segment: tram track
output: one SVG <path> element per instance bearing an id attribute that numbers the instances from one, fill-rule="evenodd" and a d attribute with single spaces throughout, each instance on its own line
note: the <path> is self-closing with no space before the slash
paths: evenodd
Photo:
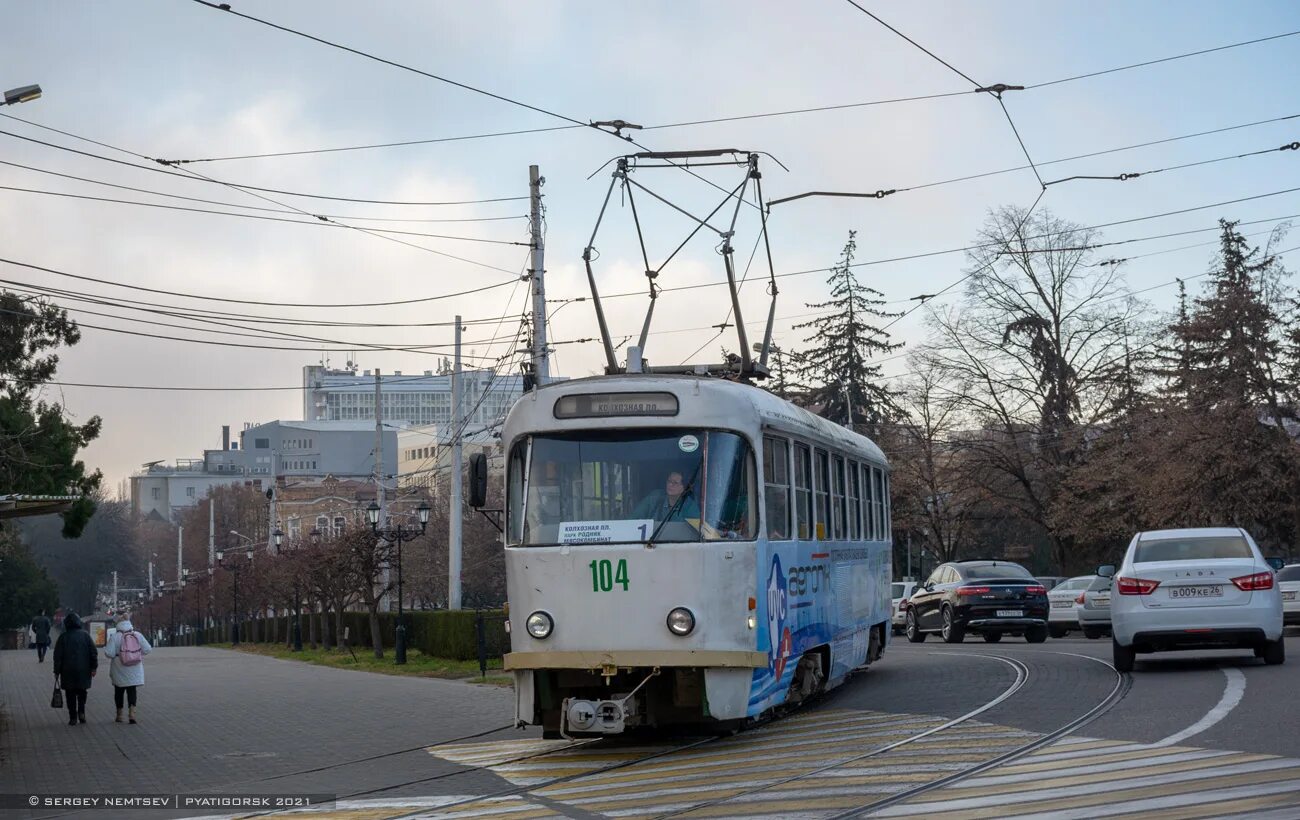
<path id="1" fill-rule="evenodd" d="M 661 820 L 688 815 L 699 810 L 728 803 L 738 798 L 760 793 L 876 756 L 924 739 L 967 722 L 999 705 L 1012 697 L 1026 685 L 1030 677 L 1029 667 L 1019 659 L 982 653 L 980 657 L 998 660 L 1011 667 L 1017 675 L 1006 689 L 977 708 L 943 723 L 912 735 L 865 752 L 847 757 L 802 773 L 773 781 L 723 797 L 697 803 L 655 816 L 653 820 Z"/>
<path id="2" fill-rule="evenodd" d="M 709 745 L 735 735 L 714 735 L 700 738 L 674 747 L 662 749 L 640 757 L 584 771 L 475 796 L 438 806 L 435 811 L 439 813 L 460 809 L 485 801 L 524 795 L 550 787 L 566 784 L 623 769 L 631 768 L 645 763 Z M 339 796 L 339 800 L 356 798 L 469 772 L 474 769 L 465 769 L 429 778 L 420 779 Z M 507 764 L 553 755 L 558 751 L 565 751 L 576 748 L 584 748 L 603 742 L 605 738 L 595 738 L 588 742 L 574 745 L 561 750 L 547 750 L 501 762 Z M 818 702 L 821 698 L 814 698 L 792 710 L 758 720 L 746 727 L 741 733 L 755 729 L 801 711 L 807 706 Z M 384 820 L 404 820 L 429 814 L 429 809 L 424 808 L 407 814 L 397 815 Z"/>
<path id="3" fill-rule="evenodd" d="M 1128 673 L 1121 673 L 1110 664 L 1100 659 L 1076 653 L 1052 652 L 1051 654 L 1066 655 L 1082 658 L 1102 664 L 1116 674 L 1115 686 L 1103 699 L 1086 712 L 1051 732 L 1011 750 L 952 774 L 913 787 L 878 800 L 831 815 L 823 820 L 849 820 L 853 818 L 867 817 L 876 812 L 930 792 L 947 787 L 1005 765 L 1033 753 L 1058 741 L 1097 719 L 1113 708 L 1124 699 L 1132 685 L 1132 676 Z"/>

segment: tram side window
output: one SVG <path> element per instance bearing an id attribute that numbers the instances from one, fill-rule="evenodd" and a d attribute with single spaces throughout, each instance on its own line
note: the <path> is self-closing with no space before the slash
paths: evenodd
<path id="1" fill-rule="evenodd" d="M 797 518 L 798 538 L 806 541 L 812 537 L 813 528 L 812 505 L 812 462 L 810 448 L 806 445 L 796 444 L 794 450 L 795 492 L 795 510 Z"/>
<path id="2" fill-rule="evenodd" d="M 852 540 L 857 540 L 861 537 L 860 492 L 859 465 L 855 462 L 849 461 L 847 467 L 848 471 L 847 492 L 848 528 L 847 537 Z"/>
<path id="3" fill-rule="evenodd" d="M 892 505 L 890 495 L 890 479 L 888 473 L 882 473 L 882 487 L 884 510 L 884 534 L 882 537 L 886 539 L 892 537 Z"/>
<path id="4" fill-rule="evenodd" d="M 524 496 L 523 492 L 527 446 L 526 441 L 520 440 L 512 448 L 507 470 L 507 544 L 520 544 L 523 530 Z"/>
<path id="5" fill-rule="evenodd" d="M 757 486 L 752 449 L 742 437 L 731 433 L 711 432 L 708 437 L 707 485 L 705 489 L 705 506 L 703 520 L 700 530 L 704 540 L 747 540 L 755 538 L 757 533 Z"/>
<path id="6" fill-rule="evenodd" d="M 778 541 L 790 539 L 792 531 L 790 521 L 789 445 L 786 440 L 765 436 L 763 443 L 764 477 L 767 535 L 769 539 Z"/>
<path id="7" fill-rule="evenodd" d="M 845 480 L 844 472 L 845 466 L 844 457 L 836 455 L 833 459 L 832 488 L 832 538 L 839 540 L 846 537 Z"/>
<path id="8" fill-rule="evenodd" d="M 884 504 L 884 491 L 883 472 L 878 468 L 872 467 L 873 499 L 873 516 L 878 540 L 884 540 L 886 536 L 885 527 Z"/>
<path id="9" fill-rule="evenodd" d="M 872 490 L 871 467 L 867 464 L 861 464 L 862 495 L 861 502 L 863 521 L 863 536 L 865 540 L 876 541 L 876 536 L 872 511 L 873 495 Z"/>
<path id="10" fill-rule="evenodd" d="M 815 462 L 816 482 L 814 491 L 816 512 L 815 536 L 817 540 L 825 540 L 831 536 L 830 515 L 830 481 L 829 456 L 825 451 L 818 449 L 815 453 Z"/>

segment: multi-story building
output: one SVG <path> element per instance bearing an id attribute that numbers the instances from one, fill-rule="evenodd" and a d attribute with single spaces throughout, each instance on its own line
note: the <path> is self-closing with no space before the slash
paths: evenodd
<path id="1" fill-rule="evenodd" d="M 427 425 L 407 428 L 397 432 L 397 486 L 402 487 L 426 488 L 437 498 L 439 480 L 445 483 L 452 461 L 452 425 Z M 462 439 L 462 455 L 467 460 L 472 453 L 481 452 L 488 454 L 490 468 L 494 470 L 501 467 L 499 433 L 493 429 L 466 432 Z"/>
<path id="2" fill-rule="evenodd" d="M 318 421 L 374 420 L 375 376 L 368 370 L 360 373 L 355 369 L 334 370 L 318 364 L 303 368 L 303 419 Z M 422 375 L 396 371 L 379 377 L 384 421 L 414 425 L 448 425 L 453 419 L 451 375 L 424 371 Z M 523 392 L 523 377 L 479 370 L 462 372 L 460 379 L 462 390 L 462 406 L 470 428 L 492 423 L 502 418 Z"/>
<path id="3" fill-rule="evenodd" d="M 130 478 L 133 509 L 140 514 L 172 521 L 180 510 L 197 505 L 213 486 L 244 483 L 256 487 L 270 486 L 273 479 L 357 479 L 370 482 L 374 472 L 375 428 L 374 421 L 295 421 L 279 420 L 260 424 L 248 424 L 235 442 L 230 439 L 229 427 L 223 427 L 222 449 L 205 449 L 203 459 L 177 459 L 172 466 L 155 461 Z M 396 474 L 399 460 L 397 433 L 404 425 L 384 424 L 381 472 L 386 477 Z"/>

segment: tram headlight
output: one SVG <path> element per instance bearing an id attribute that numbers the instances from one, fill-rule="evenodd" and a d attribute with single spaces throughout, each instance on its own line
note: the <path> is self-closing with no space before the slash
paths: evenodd
<path id="1" fill-rule="evenodd" d="M 553 620 L 550 615 L 542 611 L 537 611 L 528 616 L 525 624 L 527 632 L 533 637 L 537 639 L 545 639 L 552 633 L 554 625 Z"/>
<path id="2" fill-rule="evenodd" d="M 677 607 L 670 611 L 667 617 L 667 627 L 674 634 L 680 636 L 685 636 L 690 634 L 693 630 L 695 626 L 695 618 L 692 612 L 688 609 L 684 607 Z"/>

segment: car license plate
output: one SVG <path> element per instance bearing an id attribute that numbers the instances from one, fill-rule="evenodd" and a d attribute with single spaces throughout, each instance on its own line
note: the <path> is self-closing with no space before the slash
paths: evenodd
<path id="1" fill-rule="evenodd" d="M 1094 605 L 1104 605 L 1108 606 L 1110 601 L 1109 596 L 1097 596 L 1094 600 Z"/>
<path id="2" fill-rule="evenodd" d="M 1294 591 L 1282 592 L 1282 599 L 1285 601 L 1291 601 L 1296 600 L 1298 594 Z"/>
<path id="3" fill-rule="evenodd" d="M 1170 587 L 1170 598 L 1189 598 L 1222 597 L 1223 593 L 1223 589 L 1221 585 L 1187 585 L 1189 586 Z"/>
<path id="4" fill-rule="evenodd" d="M 1023 617 L 1023 610 L 997 610 L 997 617 L 1007 617 L 1014 618 Z"/>
<path id="5" fill-rule="evenodd" d="M 1052 608 L 1069 608 L 1074 606 L 1074 602 L 1071 600 L 1058 600 L 1052 602 Z"/>

